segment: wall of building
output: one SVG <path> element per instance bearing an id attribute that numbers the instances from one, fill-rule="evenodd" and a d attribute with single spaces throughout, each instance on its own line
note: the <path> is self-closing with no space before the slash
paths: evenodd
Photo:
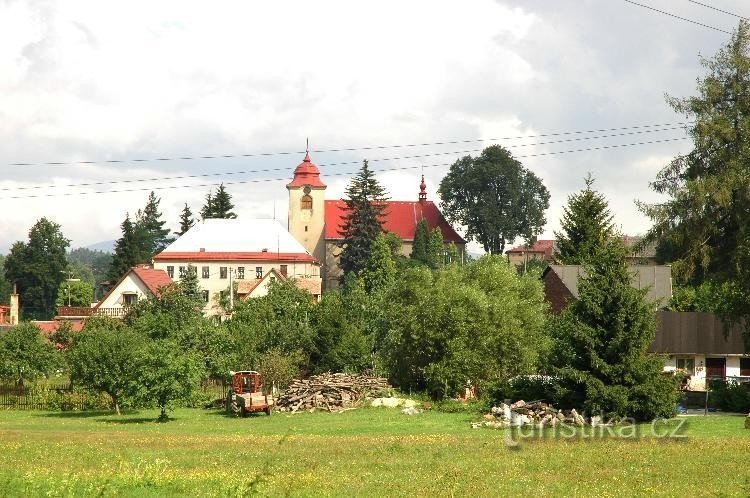
<path id="1" fill-rule="evenodd" d="M 543 281 L 545 298 L 550 305 L 551 311 L 556 314 L 558 314 L 564 309 L 568 302 L 573 296 L 571 292 L 563 282 L 562 279 L 553 271 L 549 270 L 544 274 Z"/>
<path id="2" fill-rule="evenodd" d="M 310 187 L 310 194 L 304 193 L 304 187 L 287 187 L 289 192 L 288 229 L 289 233 L 312 255 L 319 261 L 324 261 L 325 257 L 324 227 L 325 223 L 325 187 Z M 312 209 L 302 209 L 301 205 L 302 199 L 305 195 L 309 195 L 312 199 Z"/>
<path id="3" fill-rule="evenodd" d="M 320 268 L 317 264 L 274 261 L 270 260 L 263 261 L 154 261 L 154 268 L 164 270 L 176 281 L 180 280 L 180 267 L 187 271 L 187 267 L 191 265 L 196 268 L 199 287 L 203 290 L 208 291 L 208 301 L 203 311 L 210 316 L 219 312 L 219 303 L 220 293 L 229 290 L 230 272 L 232 272 L 232 280 L 242 280 L 257 279 L 256 272 L 258 268 L 261 277 L 267 274 L 272 268 L 282 273 L 281 266 L 286 265 L 288 278 L 320 278 Z M 227 268 L 226 277 L 222 278 L 221 267 Z M 203 268 L 208 267 L 208 278 L 204 278 Z M 244 277 L 240 278 L 243 271 Z"/>
<path id="4" fill-rule="evenodd" d="M 124 306 L 123 299 L 123 294 L 135 294 L 138 300 L 150 296 L 150 292 L 140 279 L 130 272 L 109 295 L 107 295 L 98 307 L 101 308 L 121 308 Z"/>

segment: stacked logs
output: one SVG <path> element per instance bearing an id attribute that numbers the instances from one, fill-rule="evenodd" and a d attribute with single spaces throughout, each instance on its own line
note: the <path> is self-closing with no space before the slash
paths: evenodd
<path id="1" fill-rule="evenodd" d="M 392 389 L 385 378 L 339 373 L 326 373 L 308 378 L 295 380 L 279 397 L 276 401 L 277 409 L 294 413 L 300 410 L 312 411 L 316 409 L 323 409 L 333 413 L 357 406 L 367 397 L 374 397 L 386 394 Z"/>
<path id="2" fill-rule="evenodd" d="M 587 419 L 574 409 L 568 410 L 558 410 L 550 404 L 540 401 L 527 402 L 520 400 L 509 405 L 502 403 L 498 406 L 492 407 L 491 411 L 483 417 L 484 421 L 472 423 L 472 427 L 476 428 L 481 427 L 502 428 L 507 427 L 532 425 L 536 427 L 550 427 L 560 424 L 579 426 L 590 425 L 594 426 L 603 424 L 601 417 L 597 416 Z"/>

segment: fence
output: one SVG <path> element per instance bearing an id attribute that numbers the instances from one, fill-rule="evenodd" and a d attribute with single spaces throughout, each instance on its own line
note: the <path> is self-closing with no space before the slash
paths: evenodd
<path id="1" fill-rule="evenodd" d="M 61 378 L 62 379 L 46 379 L 19 385 L 15 382 L 0 380 L 0 410 L 46 410 L 79 411 L 106 409 L 110 408 L 110 398 L 102 393 L 93 393 L 79 389 L 74 389 L 69 380 Z M 199 389 L 199 397 L 211 401 L 223 398 L 226 394 L 229 384 L 221 380 L 211 379 L 202 383 Z"/>

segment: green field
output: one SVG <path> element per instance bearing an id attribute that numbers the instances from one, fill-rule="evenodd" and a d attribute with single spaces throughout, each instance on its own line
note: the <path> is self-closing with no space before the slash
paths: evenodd
<path id="1" fill-rule="evenodd" d="M 395 409 L 371 408 L 336 414 L 323 413 L 229 418 L 217 411 L 178 409 L 168 423 L 155 423 L 156 411 L 140 411 L 118 417 L 105 413 L 0 412 L 0 496 L 42 495 L 47 496 L 172 496 L 321 495 L 471 495 L 494 496 L 516 493 L 539 495 L 616 496 L 656 495 L 671 496 L 750 496 L 750 435 L 741 416 L 689 417 L 684 438 L 643 437 L 626 439 L 607 437 L 543 438 L 525 440 L 516 448 L 507 447 L 505 431 L 470 428 L 471 415 L 430 412 L 408 417 Z"/>

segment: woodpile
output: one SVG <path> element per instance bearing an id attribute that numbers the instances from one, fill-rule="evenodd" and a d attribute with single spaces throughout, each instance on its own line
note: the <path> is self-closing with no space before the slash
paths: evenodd
<path id="1" fill-rule="evenodd" d="M 300 410 L 313 411 L 317 409 L 322 409 L 332 412 L 337 412 L 360 405 L 365 398 L 380 396 L 389 393 L 392 389 L 385 378 L 376 377 L 365 375 L 358 375 L 339 373 L 326 373 L 308 378 L 295 380 L 279 397 L 276 401 L 277 410 L 294 413 Z"/>
<path id="2" fill-rule="evenodd" d="M 594 426 L 603 425 L 601 416 L 594 416 L 587 419 L 574 409 L 568 410 L 558 410 L 551 405 L 542 401 L 527 402 L 520 400 L 509 405 L 501 402 L 500 406 L 492 407 L 491 411 L 483 417 L 484 421 L 472 423 L 473 428 L 483 427 L 499 428 L 525 426 L 530 425 L 541 428 L 548 427 L 553 427 L 559 424 L 564 424 L 582 427 L 588 425 Z"/>

